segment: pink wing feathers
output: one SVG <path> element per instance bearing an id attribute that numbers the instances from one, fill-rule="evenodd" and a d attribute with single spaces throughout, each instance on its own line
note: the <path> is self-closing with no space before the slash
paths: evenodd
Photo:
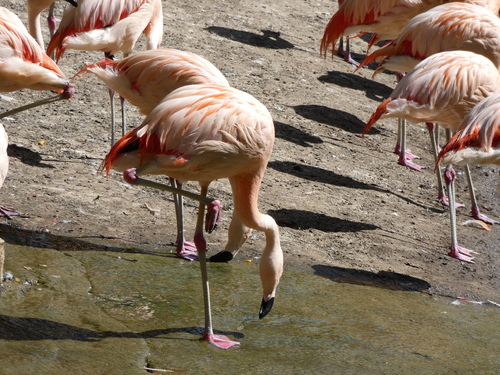
<path id="1" fill-rule="evenodd" d="M 363 130 L 364 135 L 378 119 L 385 117 L 399 117 L 415 122 L 437 122 L 456 131 L 462 120 L 470 109 L 482 98 L 500 91 L 500 73 L 490 60 L 481 55 L 465 51 L 450 51 L 432 55 L 415 66 L 397 85 L 390 97 L 379 106 Z"/>

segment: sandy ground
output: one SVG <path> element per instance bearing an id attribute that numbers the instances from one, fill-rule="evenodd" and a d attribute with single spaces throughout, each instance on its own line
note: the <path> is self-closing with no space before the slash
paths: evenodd
<path id="1" fill-rule="evenodd" d="M 450 238 L 449 212 L 437 202 L 436 183 L 427 132 L 422 124 L 409 126 L 409 145 L 414 153 L 423 157 L 418 163 L 428 168 L 418 172 L 399 166 L 393 150 L 396 139 L 396 120 L 381 120 L 365 138 L 359 136 L 370 115 L 395 86 L 395 75 L 383 73 L 372 80 L 373 69 L 367 68 L 355 73 L 353 67 L 338 58 L 321 58 L 319 46 L 325 25 L 338 6 L 332 1 L 278 0 L 271 3 L 238 1 L 204 1 L 193 3 L 174 0 L 164 3 L 165 32 L 162 46 L 190 51 L 206 57 L 225 74 L 232 86 L 250 93 L 268 107 L 274 118 L 277 136 L 273 154 L 261 188 L 260 208 L 274 217 L 279 224 L 286 268 L 297 267 L 344 282 L 363 283 L 422 290 L 454 297 L 499 301 L 500 229 L 496 225 L 488 231 L 462 226 L 462 222 L 471 218 L 467 207 L 458 211 L 458 234 L 461 245 L 476 250 L 475 264 L 465 264 L 447 256 Z M 109 100 L 105 86 L 90 74 L 75 80 L 77 91 L 73 99 L 23 113 L 3 120 L 10 138 L 10 173 L 1 190 L 1 203 L 21 211 L 25 216 L 0 222 L 0 237 L 8 237 L 13 229 L 29 236 L 46 233 L 46 246 L 64 250 L 72 238 L 103 238 L 126 244 L 135 243 L 174 252 L 175 220 L 171 196 L 162 192 L 128 186 L 116 172 L 107 179 L 96 171 L 110 147 L 110 121 Z M 500 218 L 498 183 L 499 167 L 472 167 L 482 212 L 492 217 Z M 223 201 L 223 220 L 217 231 L 208 236 L 211 255 L 223 249 L 232 208 L 230 188 L 226 180 L 213 182 L 210 195 Z M 102 59 L 101 53 L 67 51 L 59 65 L 69 78 L 85 65 Z M 22 91 L 9 94 L 16 102 L 0 102 L 1 111 L 51 95 L 46 92 Z M 237 258 L 246 259 L 260 256 L 264 242 L 263 235 L 255 233 L 244 246 Z M 192 236 L 196 212 L 195 204 L 189 201 L 186 211 L 187 236 Z M 460 173 L 457 190 L 458 200 L 470 207 L 465 181 Z M 144 117 L 130 105 L 127 114 L 130 127 L 138 126 Z M 24 1 L 14 0 L 7 5 L 25 21 Z M 354 57 L 361 60 L 367 43 L 359 39 L 353 42 Z M 186 188 L 197 191 L 197 184 L 188 184 Z M 136 49 L 144 50 L 142 38 Z"/>

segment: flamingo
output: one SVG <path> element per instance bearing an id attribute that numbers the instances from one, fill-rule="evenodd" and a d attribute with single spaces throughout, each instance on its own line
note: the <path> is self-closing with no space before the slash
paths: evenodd
<path id="1" fill-rule="evenodd" d="M 207 85 L 190 85 L 181 87 L 166 96 L 158 106 L 150 113 L 139 127 L 129 132 L 113 146 L 103 162 L 102 167 L 108 174 L 111 167 L 124 172 L 124 180 L 133 184 L 143 182 L 138 176 L 149 174 L 166 175 L 181 181 L 199 181 L 201 188 L 200 205 L 196 227 L 195 242 L 199 256 L 204 290 L 205 322 L 204 339 L 217 347 L 226 348 L 238 344 L 224 337 L 215 336 L 212 329 L 208 284 L 206 273 L 206 244 L 203 234 L 203 218 L 208 186 L 213 179 L 228 178 L 233 192 L 234 214 L 229 228 L 227 248 L 237 249 L 244 241 L 247 227 L 266 233 L 266 242 L 260 265 L 260 275 L 263 288 L 263 295 L 259 317 L 263 318 L 272 308 L 277 288 L 283 269 L 283 255 L 280 243 L 278 226 L 271 216 L 260 213 L 258 209 L 258 194 L 263 176 L 274 145 L 274 124 L 268 109 L 248 93 L 226 86 L 212 84 Z M 212 229 L 217 222 L 209 219 L 208 226 Z M 217 211 L 217 205 L 208 211 Z M 187 193 L 179 189 L 180 194 Z"/>
<path id="2" fill-rule="evenodd" d="M 202 57 L 192 53 L 174 49 L 157 49 L 136 53 L 119 60 L 106 60 L 83 68 L 78 74 L 85 72 L 90 72 L 94 74 L 106 84 L 108 88 L 116 92 L 123 98 L 135 106 L 145 115 L 149 115 L 165 96 L 180 87 L 195 84 L 205 84 L 214 83 L 229 87 L 229 83 L 222 73 L 211 63 Z M 185 241 L 183 225 L 183 206 L 182 195 L 174 194 L 174 201 L 176 210 L 177 228 L 176 252 L 179 257 L 190 260 L 197 260 L 196 249 L 193 243 Z M 171 183 L 178 188 L 182 188 L 182 183 L 171 178 Z M 214 256 L 212 261 L 222 258 Z M 227 253 L 224 259 L 229 258 Z"/>
<path id="3" fill-rule="evenodd" d="M 411 122 L 437 122 L 454 133 L 458 130 L 463 119 L 470 109 L 481 100 L 494 93 L 500 92 L 500 73 L 493 63 L 485 57 L 468 51 L 449 51 L 435 54 L 429 57 L 418 64 L 399 82 L 389 98 L 380 105 L 372 115 L 364 129 L 363 134 L 367 132 L 375 122 L 381 118 L 392 117 L 400 117 Z M 475 197 L 468 166 L 465 167 L 472 204 L 472 211 L 475 218 L 488 222 L 493 222 L 480 213 Z M 449 255 L 463 261 L 473 262 L 469 252 L 457 247 L 452 240 Z M 450 209 L 455 210 L 454 206 L 450 201 Z"/>
<path id="4" fill-rule="evenodd" d="M 361 67 L 375 60 L 381 60 L 373 76 L 385 69 L 400 72 L 407 72 L 418 63 L 427 57 L 438 52 L 454 50 L 468 50 L 486 56 L 500 69 L 500 46 L 498 42 L 500 35 L 500 19 L 488 9 L 474 4 L 462 4 L 453 2 L 432 8 L 426 12 L 416 16 L 408 22 L 396 39 L 389 44 L 375 51 L 360 64 Z M 401 149 L 399 153 L 399 164 L 418 170 L 422 168 L 406 158 L 406 125 L 403 121 L 399 130 L 398 143 Z M 435 134 L 437 127 L 432 123 L 427 123 L 435 160 L 437 156 L 437 148 Z M 441 178 L 439 167 L 437 171 L 438 181 L 438 199 L 444 204 L 448 204 Z"/>
<path id="5" fill-rule="evenodd" d="M 450 192 L 450 200 L 453 204 L 455 200 L 454 182 L 456 174 L 450 164 L 493 164 L 500 165 L 500 93 L 495 93 L 484 99 L 474 107 L 470 111 L 464 118 L 459 131 L 445 144 L 440 153 L 437 160 L 436 168 L 439 162 L 447 166 L 444 174 L 447 185 Z M 450 205 L 452 237 L 452 246 L 462 253 L 472 251 L 459 246 L 457 241 L 456 224 L 456 213 L 453 205 Z"/>
<path id="6" fill-rule="evenodd" d="M 146 34 L 147 49 L 157 49 L 163 39 L 163 13 L 161 0 L 79 0 L 79 6 L 66 8 L 61 20 L 59 28 L 51 39 L 47 48 L 47 52 L 50 56 L 54 51 L 57 61 L 62 57 L 66 49 L 104 52 L 106 57 L 113 58 L 117 53 L 122 52 L 124 56 L 128 56 L 134 48 L 135 44 L 142 33 Z M 114 92 L 110 89 L 111 111 L 112 143 L 114 143 L 115 124 L 114 111 Z M 126 131 L 124 105 L 122 100 L 122 136 Z"/>
<path id="7" fill-rule="evenodd" d="M 55 5 L 56 0 L 27 0 L 28 26 L 29 33 L 33 36 L 43 50 L 45 47 L 41 29 L 41 24 L 40 20 L 42 11 L 49 8 L 49 12 L 47 20 L 48 22 L 50 37 L 54 35 L 56 27 L 56 20 L 54 15 L 54 11 Z M 78 5 L 76 0 L 65 0 L 70 4 L 75 7 Z"/>
<path id="8" fill-rule="evenodd" d="M 47 56 L 27 30 L 18 17 L 6 8 L 0 7 L 0 50 L 0 92 L 10 92 L 23 89 L 40 90 L 49 90 L 57 92 L 58 96 L 42 100 L 2 114 L 1 118 L 35 106 L 49 103 L 58 100 L 71 98 L 74 93 L 74 87 L 55 63 Z"/>

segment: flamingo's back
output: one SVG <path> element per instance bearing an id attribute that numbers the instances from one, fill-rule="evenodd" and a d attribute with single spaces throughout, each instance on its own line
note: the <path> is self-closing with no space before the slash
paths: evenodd
<path id="1" fill-rule="evenodd" d="M 140 126 L 127 134 L 114 145 L 102 164 L 106 171 L 113 167 L 117 169 L 130 168 L 131 158 L 135 158 L 135 166 L 148 165 L 139 172 L 145 174 L 164 174 L 182 181 L 190 180 L 197 181 L 211 181 L 215 179 L 255 173 L 265 167 L 270 156 L 274 142 L 274 125 L 270 114 L 266 107 L 249 94 L 236 89 L 219 85 L 192 85 L 179 88 L 170 94 L 151 112 Z M 120 157 L 125 157 L 122 163 Z"/>
<path id="2" fill-rule="evenodd" d="M 377 38 L 381 40 L 392 39 L 396 38 L 400 31 L 408 21 L 418 14 L 426 11 L 437 5 L 442 4 L 445 0 L 344 0 L 337 11 L 331 18 L 325 29 L 321 44 L 321 51 L 324 56 L 330 45 L 333 50 L 337 40 L 343 35 L 348 35 L 356 33 L 372 32 L 378 34 Z"/>
<path id="3" fill-rule="evenodd" d="M 362 133 L 366 133 L 379 118 L 390 117 L 400 117 L 412 122 L 436 122 L 457 132 L 463 118 L 472 107 L 487 96 L 500 91 L 500 73 L 490 60 L 481 55 L 465 51 L 450 51 L 432 55 L 418 64 L 399 82 L 388 100 L 381 104 L 372 117 Z"/>

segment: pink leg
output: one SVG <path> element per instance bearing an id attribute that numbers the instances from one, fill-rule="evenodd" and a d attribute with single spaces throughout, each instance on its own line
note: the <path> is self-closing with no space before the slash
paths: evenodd
<path id="1" fill-rule="evenodd" d="M 241 345 L 239 344 L 241 343 L 230 340 L 227 336 L 217 335 L 213 333 L 211 313 L 210 296 L 209 289 L 208 276 L 206 263 L 206 252 L 207 250 L 206 241 L 203 234 L 203 222 L 204 218 L 205 204 L 200 203 L 199 208 L 196 229 L 194 239 L 199 256 L 203 287 L 203 291 L 205 312 L 205 328 L 203 336 L 203 339 L 207 341 L 214 346 L 221 349 L 227 349 L 233 346 Z M 210 217 L 214 217 L 214 212 L 217 211 L 217 207 L 209 207 L 208 213 Z M 201 195 L 206 196 L 207 190 L 207 186 L 202 186 Z"/>
<path id="2" fill-rule="evenodd" d="M 444 174 L 444 178 L 448 189 L 450 202 L 450 215 L 451 233 L 451 237 L 450 252 L 447 254 L 450 256 L 465 262 L 474 263 L 473 258 L 471 255 L 474 251 L 464 248 L 458 245 L 456 226 L 456 218 L 455 197 L 454 182 L 456 175 L 456 173 L 450 164 L 445 170 Z"/>
<path id="3" fill-rule="evenodd" d="M 479 208 L 475 194 L 469 166 L 465 164 L 464 170 L 465 168 L 465 173 L 468 185 L 471 203 L 472 209 L 471 207 L 471 212 L 474 218 L 482 221 L 488 224 L 500 224 L 499 222 L 488 217 L 480 212 Z"/>
<path id="4" fill-rule="evenodd" d="M 192 261 L 198 260 L 197 250 L 195 244 L 192 242 L 186 241 L 184 235 L 183 218 L 184 214 L 183 209 L 183 199 L 182 195 L 173 193 L 173 195 L 176 217 L 177 228 L 176 249 L 176 253 L 178 257 L 184 259 Z M 172 187 L 179 189 L 182 189 L 182 183 L 172 178 L 169 178 Z"/>
<path id="5" fill-rule="evenodd" d="M 395 152 L 399 154 L 398 164 L 402 165 L 415 170 L 420 171 L 422 167 L 412 162 L 411 160 L 418 157 L 414 155 L 406 149 L 406 120 L 400 118 L 398 121 L 398 142 L 396 146 Z M 410 156 L 409 158 L 407 155 L 408 151 Z"/>
<path id="6" fill-rule="evenodd" d="M 351 55 L 350 50 L 350 44 L 348 39 L 345 40 L 346 48 L 344 51 L 344 37 L 341 37 L 339 41 L 339 47 L 337 51 L 337 54 L 341 57 L 343 57 L 344 61 L 345 61 L 355 66 L 359 66 L 359 63 L 354 60 Z"/>

